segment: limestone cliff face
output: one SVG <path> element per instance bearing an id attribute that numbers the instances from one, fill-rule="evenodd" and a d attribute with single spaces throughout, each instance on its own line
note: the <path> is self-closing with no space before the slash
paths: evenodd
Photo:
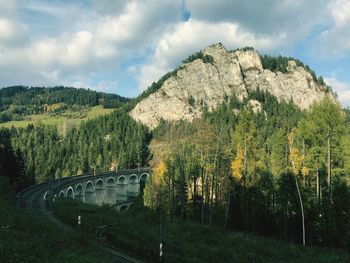
<path id="1" fill-rule="evenodd" d="M 287 73 L 273 72 L 263 68 L 259 55 L 255 50 L 250 50 L 244 51 L 240 50 L 232 52 L 227 51 L 221 44 L 216 44 L 203 50 L 203 55 L 210 55 L 213 59 L 213 63 L 206 63 L 201 59 L 197 59 L 189 63 L 183 64 L 177 72 L 177 74 L 167 79 L 159 90 L 147 97 L 137 104 L 130 114 L 134 119 L 143 123 L 152 129 L 157 126 L 161 118 L 171 121 L 176 121 L 181 119 L 185 119 L 190 121 L 201 116 L 204 101 L 211 111 L 228 96 L 236 95 L 240 100 L 248 95 L 249 91 L 259 88 L 267 91 L 278 98 L 278 100 L 293 101 L 300 109 L 308 109 L 312 103 L 319 101 L 325 96 L 333 96 L 329 93 L 325 92 L 326 88 L 314 81 L 310 73 L 302 67 L 298 67 L 294 61 L 288 61 Z"/>

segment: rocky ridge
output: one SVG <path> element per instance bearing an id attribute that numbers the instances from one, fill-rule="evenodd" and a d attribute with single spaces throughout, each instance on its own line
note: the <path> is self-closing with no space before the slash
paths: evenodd
<path id="1" fill-rule="evenodd" d="M 234 95 L 241 99 L 246 98 L 249 92 L 258 89 L 266 91 L 277 97 L 279 101 L 288 101 L 292 100 L 300 109 L 308 109 L 313 103 L 321 100 L 325 96 L 333 96 L 331 92 L 327 91 L 327 87 L 323 84 L 319 84 L 305 68 L 297 65 L 294 60 L 288 60 L 287 73 L 273 72 L 268 69 L 264 69 L 258 52 L 252 49 L 244 50 L 228 51 L 225 47 L 220 44 L 215 44 L 203 50 L 201 54 L 211 57 L 212 61 L 209 62 L 199 58 L 184 64 L 178 69 L 174 75 L 165 80 L 161 88 L 138 103 L 130 113 L 133 118 L 151 128 L 155 128 L 158 124 L 161 118 L 170 121 L 177 121 L 181 119 L 185 119 L 190 121 L 201 116 L 204 102 L 210 111 L 213 109 L 227 97 Z M 258 110 L 259 102 L 253 101 L 248 103 Z"/>

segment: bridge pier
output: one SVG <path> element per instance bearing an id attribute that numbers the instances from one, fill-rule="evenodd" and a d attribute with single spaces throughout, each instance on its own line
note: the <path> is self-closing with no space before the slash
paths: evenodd
<path id="1" fill-rule="evenodd" d="M 140 191 L 140 184 L 138 183 L 130 183 L 128 184 L 127 195 L 128 195 L 132 197 L 137 197 L 139 195 Z"/>
<path id="2" fill-rule="evenodd" d="M 130 197 L 136 198 L 140 193 L 141 188 L 145 181 L 149 178 L 149 174 L 144 170 L 140 172 L 121 174 L 123 173 L 106 173 L 105 176 L 96 175 L 85 177 L 75 177 L 71 184 L 60 184 L 65 186 L 60 188 L 58 184 L 55 194 L 60 197 L 66 197 L 90 203 L 90 202 L 101 203 L 105 202 L 111 204 L 128 201 L 129 196 Z"/>
<path id="3" fill-rule="evenodd" d="M 123 201 L 127 201 L 128 199 L 128 185 L 126 184 L 119 184 L 117 185 L 116 200 L 118 202 Z"/>

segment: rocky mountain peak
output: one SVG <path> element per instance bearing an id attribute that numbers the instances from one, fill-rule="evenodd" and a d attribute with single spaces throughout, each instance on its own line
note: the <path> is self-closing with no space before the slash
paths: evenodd
<path id="1" fill-rule="evenodd" d="M 229 51 L 220 43 L 210 46 L 192 56 L 166 79 L 159 89 L 138 103 L 130 113 L 133 118 L 152 128 L 157 126 L 161 118 L 171 121 L 185 119 L 190 121 L 201 116 L 204 103 L 210 111 L 223 101 L 225 97 L 236 96 L 241 100 L 247 96 L 250 91 L 258 89 L 266 91 L 277 97 L 278 100 L 292 101 L 301 109 L 308 109 L 314 102 L 319 101 L 325 96 L 332 96 L 323 83 L 318 83 L 309 71 L 292 59 L 288 60 L 284 72 L 276 70 L 264 69 L 261 57 L 257 51 L 251 48 L 246 48 Z"/>

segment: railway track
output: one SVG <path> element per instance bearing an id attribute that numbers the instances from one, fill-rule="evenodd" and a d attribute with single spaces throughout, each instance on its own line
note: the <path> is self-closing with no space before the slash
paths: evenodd
<path id="1" fill-rule="evenodd" d="M 26 209 L 35 210 L 40 214 L 45 217 L 52 223 L 56 225 L 65 231 L 74 232 L 74 229 L 62 223 L 49 212 L 46 206 L 46 199 L 49 192 L 51 189 L 51 196 L 53 196 L 59 192 L 62 189 L 73 183 L 77 183 L 91 178 L 97 178 L 107 176 L 113 174 L 110 172 L 105 172 L 105 173 L 82 175 L 84 176 L 77 176 L 60 179 L 53 180 L 52 182 L 46 182 L 31 186 L 25 189 L 18 193 L 17 198 L 17 206 Z M 138 260 L 128 256 L 118 251 L 111 247 L 107 246 L 101 246 L 101 249 L 113 257 L 117 262 L 124 263 L 143 263 L 143 261 Z M 139 170 L 124 170 L 119 173 L 132 173 Z"/>

